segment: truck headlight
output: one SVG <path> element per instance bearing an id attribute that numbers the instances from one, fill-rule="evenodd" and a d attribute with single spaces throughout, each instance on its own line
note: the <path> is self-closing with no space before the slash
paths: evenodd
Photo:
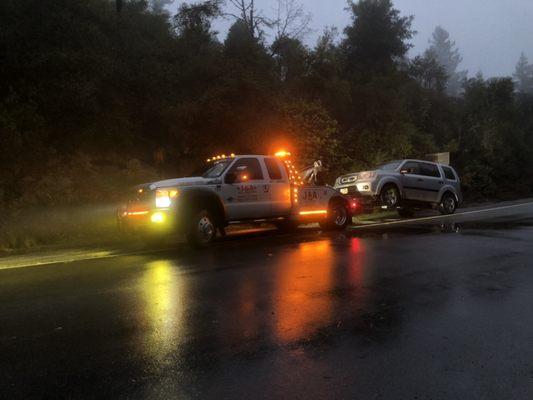
<path id="1" fill-rule="evenodd" d="M 174 198 L 178 197 L 179 192 L 177 190 L 173 189 L 159 189 L 157 190 L 156 191 L 156 207 L 159 208 L 166 208 L 170 207 Z"/>

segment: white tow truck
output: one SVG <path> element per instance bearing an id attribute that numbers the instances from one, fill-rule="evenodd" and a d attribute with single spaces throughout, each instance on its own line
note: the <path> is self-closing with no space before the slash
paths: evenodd
<path id="1" fill-rule="evenodd" d="M 206 245 L 213 241 L 218 233 L 225 236 L 225 229 L 229 224 L 257 222 L 269 222 L 281 229 L 291 229 L 301 224 L 318 222 L 323 229 L 344 229 L 351 220 L 352 209 L 350 199 L 329 186 L 315 184 L 303 180 L 290 158 L 290 153 L 282 151 L 272 155 L 219 155 L 207 160 L 208 164 L 202 176 L 164 180 L 136 186 L 134 194 L 119 210 L 117 216 L 120 229 L 151 234 L 176 232 L 185 233 L 189 243 L 196 245 Z"/>

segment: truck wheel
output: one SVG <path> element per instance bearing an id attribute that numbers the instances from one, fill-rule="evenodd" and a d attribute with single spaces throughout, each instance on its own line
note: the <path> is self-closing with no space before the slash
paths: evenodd
<path id="1" fill-rule="evenodd" d="M 438 208 L 440 213 L 446 215 L 455 213 L 457 206 L 457 202 L 454 196 L 450 193 L 445 193 L 442 198 Z"/>
<path id="2" fill-rule="evenodd" d="M 380 196 L 381 204 L 387 206 L 388 209 L 393 209 L 397 207 L 400 203 L 401 197 L 400 199 L 400 194 L 398 189 L 394 184 L 389 184 L 384 187 L 381 192 Z"/>
<path id="3" fill-rule="evenodd" d="M 350 214 L 346 205 L 338 201 L 331 204 L 329 208 L 327 217 L 326 221 L 319 222 L 320 226 L 325 230 L 342 230 L 346 228 L 350 221 Z"/>
<path id="4" fill-rule="evenodd" d="M 194 246 L 201 247 L 205 246 L 213 242 L 216 236 L 216 227 L 213 219 L 210 214 L 207 210 L 201 210 L 191 219 L 187 233 L 187 241 Z"/>

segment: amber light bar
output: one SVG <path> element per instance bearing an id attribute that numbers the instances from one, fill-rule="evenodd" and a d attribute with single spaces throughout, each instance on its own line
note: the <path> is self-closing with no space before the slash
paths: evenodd
<path id="1" fill-rule="evenodd" d="M 327 210 L 313 210 L 311 211 L 302 211 L 298 214 L 303 215 L 316 215 L 327 214 Z"/>
<path id="2" fill-rule="evenodd" d="M 133 211 L 131 212 L 127 212 L 127 215 L 130 216 L 141 215 L 145 215 L 149 213 L 149 211 Z"/>

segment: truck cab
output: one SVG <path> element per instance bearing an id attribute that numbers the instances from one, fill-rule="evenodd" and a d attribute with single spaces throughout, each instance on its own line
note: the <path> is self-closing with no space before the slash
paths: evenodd
<path id="1" fill-rule="evenodd" d="M 351 219 L 349 200 L 330 186 L 305 184 L 287 152 L 280 152 L 275 155 L 219 155 L 207 160 L 208 165 L 201 176 L 185 178 L 170 179 L 144 184 L 136 188 L 136 197 L 123 205 L 119 212 L 119 226 L 124 229 L 158 233 L 177 231 L 185 233 L 192 244 L 207 244 L 215 238 L 217 232 L 224 234 L 225 227 L 230 224 L 252 222 L 270 222 L 280 228 L 285 229 L 304 223 L 319 222 L 326 229 L 343 229 Z"/>

